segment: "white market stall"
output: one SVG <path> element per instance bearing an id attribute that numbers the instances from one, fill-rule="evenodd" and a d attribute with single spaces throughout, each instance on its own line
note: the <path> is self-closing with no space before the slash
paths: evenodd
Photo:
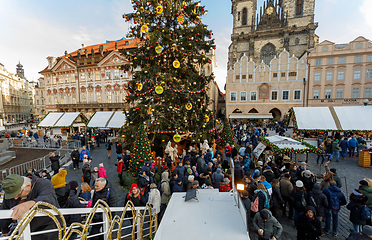
<path id="1" fill-rule="evenodd" d="M 123 126 L 126 121 L 126 117 L 124 113 L 121 111 L 105 111 L 101 112 L 95 112 L 87 124 L 87 127 L 90 128 L 111 129 L 119 129 Z"/>
<path id="2" fill-rule="evenodd" d="M 53 132 L 54 135 L 59 134 L 63 135 L 67 134 L 67 132 L 73 133 L 74 132 L 85 130 L 85 126 L 87 121 L 87 119 L 82 113 L 78 112 L 49 112 L 40 122 L 37 126 L 39 127 L 46 128 L 50 128 Z"/>

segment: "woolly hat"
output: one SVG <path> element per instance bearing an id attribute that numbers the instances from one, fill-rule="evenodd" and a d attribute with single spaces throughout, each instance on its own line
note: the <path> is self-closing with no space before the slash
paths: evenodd
<path id="1" fill-rule="evenodd" d="M 311 171 L 309 170 L 305 170 L 304 173 L 305 174 L 308 176 L 312 175 L 311 174 Z"/>
<path id="2" fill-rule="evenodd" d="M 307 165 L 307 163 L 305 162 L 301 162 L 300 166 L 301 165 Z"/>
<path id="3" fill-rule="evenodd" d="M 303 187 L 303 182 L 301 180 L 297 180 L 296 183 L 296 187 L 301 188 Z"/>
<path id="4" fill-rule="evenodd" d="M 336 138 L 335 142 L 339 142 L 338 138 L 337 140 Z"/>
<path id="5" fill-rule="evenodd" d="M 67 174 L 67 171 L 65 170 L 60 170 L 59 173 L 55 174 L 51 179 L 51 181 L 54 187 L 54 189 L 60 188 L 66 185 L 65 178 Z"/>
<path id="6" fill-rule="evenodd" d="M 33 168 L 29 167 L 28 169 L 27 167 L 27 171 L 33 171 Z"/>
<path id="7" fill-rule="evenodd" d="M 189 168 L 187 168 L 187 173 L 191 174 L 192 172 L 193 171 Z"/>
<path id="8" fill-rule="evenodd" d="M 290 178 L 290 174 L 287 173 L 285 174 L 284 175 L 285 178 Z"/>
<path id="9" fill-rule="evenodd" d="M 272 169 L 269 165 L 268 167 L 267 165 L 266 170 L 272 170 Z"/>
<path id="10" fill-rule="evenodd" d="M 72 190 L 76 190 L 79 185 L 76 181 L 70 181 L 69 183 L 71 191 Z"/>
<path id="11" fill-rule="evenodd" d="M 368 186 L 368 182 L 364 180 L 362 180 L 358 183 L 362 186 Z"/>
<path id="12" fill-rule="evenodd" d="M 258 161 L 257 164 L 257 165 L 262 166 L 263 164 L 263 162 L 262 161 Z"/>
<path id="13" fill-rule="evenodd" d="M 157 186 L 155 183 L 151 183 L 150 185 L 150 189 L 154 189 L 158 187 Z"/>
<path id="14" fill-rule="evenodd" d="M 134 182 L 131 186 L 130 191 L 131 194 L 133 192 L 131 191 L 135 188 L 139 189 L 138 188 L 138 185 L 135 183 Z"/>
<path id="15" fill-rule="evenodd" d="M 259 176 L 260 178 L 260 173 L 259 172 L 255 172 L 253 176 L 254 179 L 258 178 Z"/>
<path id="16" fill-rule="evenodd" d="M 266 210 L 261 210 L 260 213 L 261 218 L 264 219 L 268 219 L 270 215 L 268 211 Z"/>

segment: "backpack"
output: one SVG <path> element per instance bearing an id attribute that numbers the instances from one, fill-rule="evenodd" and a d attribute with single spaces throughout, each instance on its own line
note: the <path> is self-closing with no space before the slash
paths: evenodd
<path id="1" fill-rule="evenodd" d="M 109 143 L 106 143 L 106 149 L 107 151 L 109 147 Z"/>
<path id="2" fill-rule="evenodd" d="M 337 193 L 335 193 L 331 191 L 328 189 L 327 189 L 330 195 L 329 201 L 330 203 L 331 209 L 338 210 L 339 210 L 340 206 L 340 202 L 338 198 Z"/>
<path id="3" fill-rule="evenodd" d="M 165 181 L 160 181 L 157 186 L 158 191 L 159 189 L 160 194 L 162 194 L 162 187 L 161 189 L 162 183 Z"/>
<path id="4" fill-rule="evenodd" d="M 257 196 L 251 205 L 251 211 L 256 213 L 257 211 L 258 213 L 259 207 L 258 209 L 259 205 L 259 197 Z"/>
<path id="5" fill-rule="evenodd" d="M 371 209 L 369 209 L 365 204 L 361 209 L 360 211 L 361 219 L 362 220 L 371 220 Z M 358 210 L 359 212 L 359 209 Z"/>
<path id="6" fill-rule="evenodd" d="M 300 204 L 301 202 L 301 207 L 304 208 L 308 207 L 307 206 L 307 203 L 305 197 L 304 198 L 304 193 L 302 193 L 301 200 Z"/>
<path id="7" fill-rule="evenodd" d="M 318 209 L 318 205 L 315 200 L 313 196 L 310 196 L 309 199 L 309 205 L 310 205 L 316 208 L 317 209 Z"/>

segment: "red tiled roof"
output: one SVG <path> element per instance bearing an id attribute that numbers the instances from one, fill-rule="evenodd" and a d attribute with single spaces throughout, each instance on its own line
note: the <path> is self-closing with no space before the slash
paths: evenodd
<path id="1" fill-rule="evenodd" d="M 136 38 L 134 39 L 130 39 L 115 41 L 107 43 L 103 43 L 94 45 L 86 46 L 80 49 L 79 48 L 82 57 L 84 57 L 85 56 L 84 51 L 85 53 L 85 49 L 87 49 L 88 54 L 91 55 L 91 49 L 93 48 L 95 54 L 99 54 L 99 50 L 100 46 L 103 46 L 103 52 L 107 52 L 106 51 L 110 52 L 114 50 L 115 50 L 115 45 L 117 42 L 117 49 L 120 50 L 124 48 L 125 49 L 131 49 L 136 48 L 140 41 L 141 40 Z M 59 57 L 61 59 L 65 59 L 75 64 L 78 50 L 75 51 L 67 54 L 67 59 L 64 55 Z M 49 71 L 48 66 L 46 68 L 39 72 L 40 73 L 44 72 Z M 74 60 L 73 62 L 70 58 L 69 60 L 70 54 L 73 58 Z M 126 43 L 129 42 L 129 44 Z"/>

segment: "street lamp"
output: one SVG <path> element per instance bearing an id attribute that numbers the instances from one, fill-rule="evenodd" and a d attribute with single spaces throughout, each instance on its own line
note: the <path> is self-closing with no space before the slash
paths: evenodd
<path id="1" fill-rule="evenodd" d="M 364 99 L 363 102 L 364 106 L 367 106 L 368 105 L 370 101 L 368 99 Z"/>

